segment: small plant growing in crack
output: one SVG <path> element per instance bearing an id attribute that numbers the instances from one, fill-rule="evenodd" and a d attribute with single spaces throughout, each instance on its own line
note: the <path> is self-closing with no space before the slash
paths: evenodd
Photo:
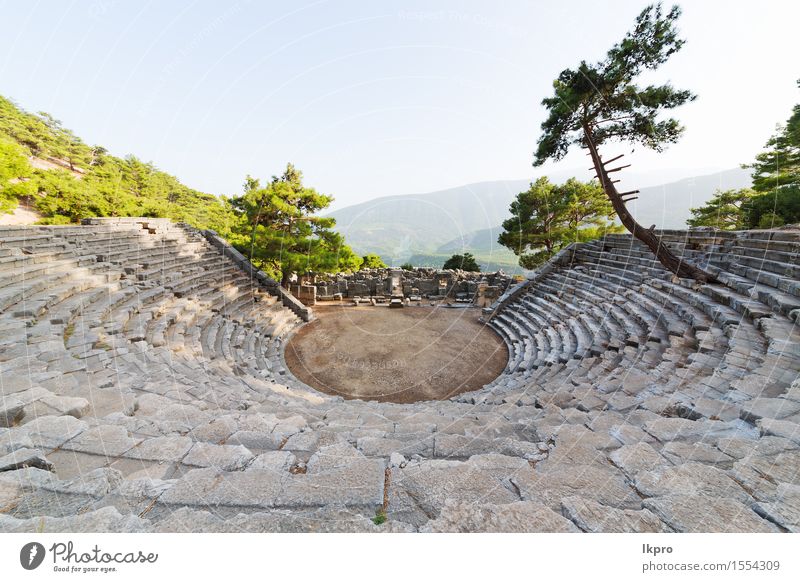
<path id="1" fill-rule="evenodd" d="M 70 337 L 74 334 L 75 330 L 75 325 L 74 323 L 70 323 L 65 327 L 63 335 L 65 344 L 69 341 Z"/>
<path id="2" fill-rule="evenodd" d="M 376 511 L 376 515 L 372 518 L 372 522 L 376 525 L 381 525 L 387 521 L 387 517 L 384 509 L 381 508 Z"/>

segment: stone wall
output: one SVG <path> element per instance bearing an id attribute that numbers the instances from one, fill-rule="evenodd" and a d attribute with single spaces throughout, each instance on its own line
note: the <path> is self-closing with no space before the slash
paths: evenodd
<path id="1" fill-rule="evenodd" d="M 317 288 L 317 300 L 332 300 L 340 295 L 342 298 L 389 297 L 392 293 L 391 287 L 393 271 L 399 275 L 400 281 L 397 290 L 402 290 L 402 295 L 407 298 L 416 297 L 431 299 L 451 299 L 455 301 L 468 303 L 477 302 L 480 290 L 481 299 L 485 295 L 496 298 L 508 288 L 511 278 L 501 271 L 490 273 L 467 272 L 458 270 L 440 270 L 425 268 L 411 270 L 387 269 L 362 270 L 355 273 L 334 275 L 328 274 L 318 276 L 315 284 Z"/>

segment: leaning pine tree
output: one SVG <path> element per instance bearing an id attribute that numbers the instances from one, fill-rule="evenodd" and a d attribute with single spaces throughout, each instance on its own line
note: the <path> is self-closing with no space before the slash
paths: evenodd
<path id="1" fill-rule="evenodd" d="M 622 41 L 611 48 L 603 61 L 592 65 L 582 61 L 577 70 L 565 69 L 554 82 L 555 95 L 542 101 L 550 114 L 542 125 L 543 133 L 538 142 L 534 165 L 539 166 L 549 159 L 560 160 L 566 155 L 570 147 L 576 144 L 586 149 L 593 162 L 593 169 L 622 224 L 638 239 L 648 246 L 664 266 L 679 277 L 692 278 L 704 283 L 715 280 L 712 275 L 676 256 L 655 233 L 655 225 L 646 228 L 639 224 L 627 210 L 626 205 L 638 191 L 619 193 L 610 175 L 630 165 L 608 168 L 609 164 L 624 156 L 618 155 L 604 162 L 599 152 L 601 146 L 613 141 L 640 144 L 659 152 L 668 144 L 676 142 L 684 130 L 675 118 L 657 120 L 661 110 L 674 108 L 694 99 L 695 95 L 688 91 L 676 89 L 669 84 L 641 87 L 634 82 L 643 71 L 655 69 L 681 48 L 685 41 L 678 38 L 675 22 L 681 13 L 676 5 L 665 16 L 659 3 L 645 8 L 636 19 L 635 26 Z"/>

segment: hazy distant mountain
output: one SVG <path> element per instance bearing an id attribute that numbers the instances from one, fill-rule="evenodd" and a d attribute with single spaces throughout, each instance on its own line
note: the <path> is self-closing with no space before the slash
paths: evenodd
<path id="1" fill-rule="evenodd" d="M 436 265 L 454 253 L 471 252 L 483 263 L 507 269 L 517 263 L 514 254 L 495 242 L 501 230 L 499 225 L 509 216 L 509 205 L 517 193 L 528 188 L 530 180 L 510 180 L 478 183 L 430 193 L 384 197 L 337 210 L 328 215 L 336 219 L 338 229 L 357 253 L 377 252 L 387 263 L 397 265 L 409 261 L 418 265 Z M 702 205 L 717 189 L 740 188 L 751 184 L 747 170 L 734 169 L 685 179 L 663 185 L 644 188 L 629 208 L 642 224 L 670 228 L 685 228 L 685 221 L 690 215 L 689 208 Z M 560 183 L 575 173 L 571 171 L 551 176 L 552 181 Z M 630 179 L 625 184 L 626 190 L 635 187 Z"/>
<path id="2" fill-rule="evenodd" d="M 715 191 L 747 187 L 751 185 L 750 171 L 739 168 L 716 173 L 688 178 L 658 186 L 642 188 L 637 200 L 630 203 L 628 207 L 639 222 L 648 227 L 652 224 L 665 228 L 686 228 L 686 220 L 691 216 L 689 208 L 701 206 L 712 197 Z"/>
<path id="3" fill-rule="evenodd" d="M 344 235 L 348 243 L 359 253 L 376 252 L 390 262 L 401 262 L 416 254 L 432 253 L 442 245 L 477 230 L 495 227 L 506 218 L 510 202 L 518 192 L 528 187 L 528 180 L 516 180 L 479 183 L 426 194 L 391 196 L 377 199 L 341 209 L 330 214 L 337 221 L 337 230 Z"/>

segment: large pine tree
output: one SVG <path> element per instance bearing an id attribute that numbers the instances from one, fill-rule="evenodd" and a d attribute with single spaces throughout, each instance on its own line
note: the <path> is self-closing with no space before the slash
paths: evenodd
<path id="1" fill-rule="evenodd" d="M 243 195 L 232 200 L 232 205 L 241 212 L 246 224 L 243 231 L 248 235 L 238 240 L 238 246 L 244 250 L 255 264 L 280 278 L 281 284 L 287 286 L 293 273 L 322 272 L 332 272 L 357 268 L 359 262 L 340 234 L 332 230 L 335 223 L 334 218 L 320 216 L 316 214 L 330 205 L 334 198 L 303 185 L 301 172 L 289 163 L 282 175 L 273 177 L 269 184 L 262 186 L 259 180 L 248 176 L 245 183 Z"/>
<path id="2" fill-rule="evenodd" d="M 587 149 L 598 179 L 622 224 L 653 251 L 663 265 L 679 276 L 693 278 L 703 282 L 712 281 L 713 276 L 675 256 L 661 241 L 652 228 L 642 227 L 625 207 L 636 191 L 619 193 L 610 175 L 628 166 L 609 168 L 609 164 L 623 156 L 619 155 L 604 161 L 600 152 L 601 147 L 616 142 L 625 142 L 659 151 L 679 138 L 684 130 L 675 118 L 659 119 L 659 114 L 695 99 L 690 91 L 676 89 L 669 84 L 640 86 L 635 82 L 642 73 L 656 69 L 684 45 L 674 26 L 681 12 L 676 5 L 665 14 L 660 3 L 647 7 L 639 14 L 631 31 L 609 50 L 604 60 L 594 64 L 582 61 L 576 69 L 564 69 L 554 82 L 554 95 L 542 101 L 549 114 L 542 126 L 543 132 L 538 142 L 534 165 L 540 165 L 549 160 L 561 160 L 573 144 Z"/>

